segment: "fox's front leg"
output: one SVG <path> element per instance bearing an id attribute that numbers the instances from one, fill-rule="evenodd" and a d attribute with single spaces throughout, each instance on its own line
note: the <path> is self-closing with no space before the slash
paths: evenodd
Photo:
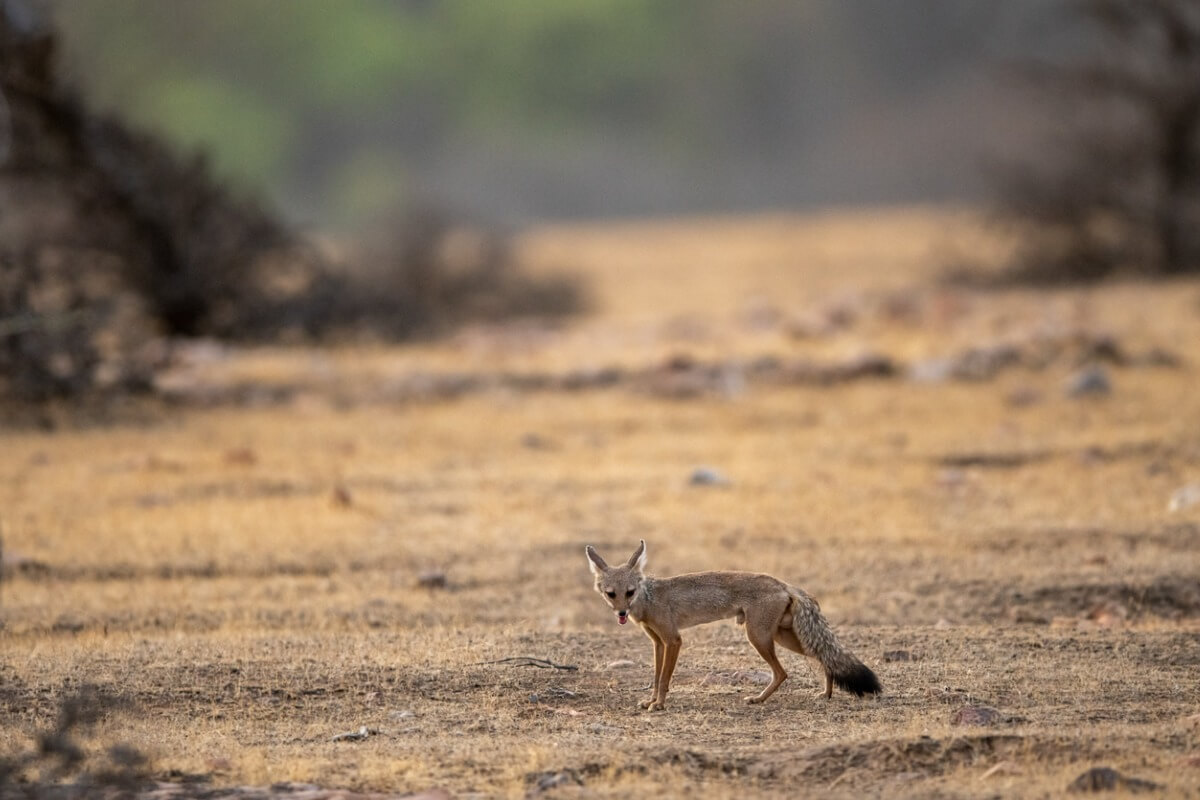
<path id="1" fill-rule="evenodd" d="M 654 649 L 654 675 L 652 693 L 651 697 L 647 700 L 640 703 L 640 707 L 644 709 L 648 709 L 653 705 L 657 698 L 660 684 L 662 667 L 664 661 L 665 645 L 661 639 L 647 627 L 645 631 L 652 641 Z"/>
<path id="2" fill-rule="evenodd" d="M 665 706 L 665 700 L 681 646 L 681 636 L 676 632 L 668 637 L 663 637 L 664 653 L 662 668 L 657 691 L 657 698 L 647 707 L 651 710 L 663 710 Z"/>

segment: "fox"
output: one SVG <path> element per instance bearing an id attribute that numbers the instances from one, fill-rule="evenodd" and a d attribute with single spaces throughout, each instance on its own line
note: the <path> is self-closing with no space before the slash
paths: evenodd
<path id="1" fill-rule="evenodd" d="M 644 575 L 647 547 L 643 539 L 631 557 L 621 566 L 610 567 L 590 544 L 584 548 L 595 583 L 595 590 L 602 595 L 622 626 L 632 618 L 653 642 L 655 669 L 651 697 L 639 705 L 650 712 L 663 710 L 681 646 L 680 629 L 733 617 L 742 626 L 750 643 L 771 668 L 773 679 L 759 694 L 744 698 L 748 704 L 761 704 L 772 696 L 788 676 L 775 652 L 775 644 L 817 660 L 824 671 L 824 690 L 817 695 L 831 698 L 834 685 L 860 697 L 883 692 L 877 675 L 839 643 L 815 599 L 802 590 L 767 574 L 733 571 L 709 571 L 659 578 Z"/>

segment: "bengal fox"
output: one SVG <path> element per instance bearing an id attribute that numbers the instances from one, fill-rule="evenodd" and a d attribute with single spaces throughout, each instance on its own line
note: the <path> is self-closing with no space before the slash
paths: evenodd
<path id="1" fill-rule="evenodd" d="M 647 550 L 643 540 L 625 565 L 610 567 L 589 544 L 585 549 L 590 568 L 595 577 L 595 587 L 615 612 L 620 625 L 632 617 L 654 643 L 655 671 L 652 696 L 640 704 L 643 709 L 662 711 L 682 642 L 679 631 L 684 628 L 732 617 L 745 626 L 747 639 L 772 669 L 773 680 L 760 694 L 745 698 L 748 703 L 761 703 L 768 699 L 788 676 L 775 654 L 775 643 L 819 661 L 825 673 L 824 697 L 831 697 L 834 684 L 858 696 L 883 691 L 876 674 L 840 645 L 814 599 L 803 591 L 766 574 L 729 571 L 716 571 L 686 574 L 668 578 L 643 576 Z"/>

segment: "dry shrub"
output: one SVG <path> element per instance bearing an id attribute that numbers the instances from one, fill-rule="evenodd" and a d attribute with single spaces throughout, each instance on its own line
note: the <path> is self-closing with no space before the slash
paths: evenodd
<path id="1" fill-rule="evenodd" d="M 127 704 L 117 697 L 89 685 L 64 696 L 60 701 L 56 723 L 36 736 L 36 745 L 32 749 L 0 757 L 0 798 L 62 798 L 66 800 L 100 795 L 112 797 L 129 796 L 148 782 L 146 771 L 147 760 L 142 753 L 126 745 L 112 745 L 102 754 L 90 753 L 84 743 L 94 727 L 112 714 L 127 709 Z"/>
<path id="2" fill-rule="evenodd" d="M 349 258 L 343 307 L 336 316 L 356 326 L 390 338 L 437 335 L 468 322 L 494 321 L 514 317 L 562 317 L 578 312 L 586 305 L 581 283 L 568 275 L 534 277 L 522 272 L 512 254 L 507 236 L 485 228 L 461 224 L 448 212 L 424 208 L 409 212 L 376 230 Z"/>

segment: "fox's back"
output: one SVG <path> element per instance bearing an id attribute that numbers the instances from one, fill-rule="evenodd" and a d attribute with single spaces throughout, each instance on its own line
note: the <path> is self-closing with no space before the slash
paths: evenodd
<path id="1" fill-rule="evenodd" d="M 789 601 L 788 585 L 768 574 L 730 571 L 709 571 L 685 574 L 663 579 L 651 579 L 651 607 L 670 614 L 678 627 L 682 628 L 733 617 L 749 608 L 759 607 L 766 603 L 781 603 L 784 609 Z"/>

